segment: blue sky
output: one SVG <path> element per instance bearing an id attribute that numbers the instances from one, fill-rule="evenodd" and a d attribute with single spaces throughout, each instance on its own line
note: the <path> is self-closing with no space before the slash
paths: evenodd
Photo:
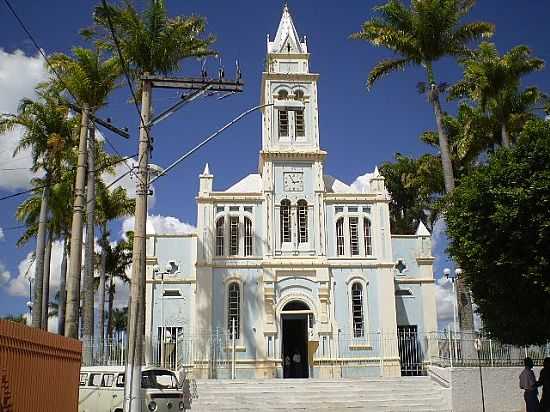
<path id="1" fill-rule="evenodd" d="M 308 0 L 290 0 L 289 6 L 300 35 L 307 35 L 311 58 L 311 70 L 321 74 L 319 89 L 321 144 L 328 153 L 326 172 L 348 183 L 383 162 L 392 159 L 395 152 L 417 155 L 429 150 L 417 139 L 420 133 L 435 126 L 432 111 L 424 97 L 417 94 L 415 85 L 426 78 L 419 68 L 396 74 L 378 83 L 370 93 L 364 86 L 370 68 L 389 52 L 348 38 L 371 14 L 378 1 L 343 0 L 337 3 Z M 214 98 L 206 98 L 186 108 L 154 129 L 155 147 L 152 162 L 164 166 L 245 109 L 259 103 L 260 79 L 266 52 L 266 34 L 274 37 L 284 2 L 237 0 L 229 2 L 192 0 L 184 1 L 166 0 L 171 15 L 196 13 L 207 17 L 208 31 L 216 35 L 215 49 L 221 53 L 227 76 L 234 74 L 235 59 L 239 59 L 246 85 L 244 93 L 219 101 Z M 198 176 L 207 161 L 214 176 L 214 188 L 223 189 L 256 169 L 261 141 L 260 115 L 256 113 L 229 130 L 158 182 L 151 214 L 174 217 L 194 225 L 196 217 L 195 195 L 198 189 Z M 519 44 L 526 44 L 533 48 L 536 55 L 550 62 L 549 25 L 550 3 L 545 0 L 522 2 L 515 0 L 483 0 L 472 10 L 471 19 L 492 21 L 496 24 L 495 42 L 501 52 Z M 91 23 L 91 11 L 98 1 L 49 0 L 29 2 L 13 2 L 19 14 L 47 53 L 70 51 L 71 45 L 84 44 L 77 31 Z M 4 239 L 0 241 L 0 271 L 17 277 L 19 264 L 33 248 L 32 244 L 20 249 L 14 245 L 21 231 L 7 229 L 18 224 L 14 217 L 15 208 L 23 197 L 0 202 L 0 228 L 4 228 Z M 111 102 L 100 114 L 112 118 L 115 124 L 129 127 L 133 137 L 128 141 L 104 132 L 120 153 L 127 155 L 137 152 L 137 116 L 134 107 L 127 103 L 129 91 L 124 87 L 113 94 Z M 35 50 L 4 5 L 0 5 L 1 58 L 7 58 L 19 49 L 29 58 L 37 55 Z M 0 313 L 23 312 L 26 298 L 8 294 L 6 288 L 0 286 Z M 462 72 L 453 60 L 445 60 L 435 65 L 438 81 L 454 82 Z M 176 92 L 154 92 L 154 107 L 157 112 L 178 99 Z M 525 85 L 535 84 L 550 92 L 550 79 L 547 71 L 530 76 Z M 194 76 L 200 73 L 200 64 L 195 61 L 184 62 L 183 73 Z M 15 192 L 2 185 L 2 180 L 15 172 L 0 170 L 0 197 Z M 211 74 L 217 70 L 217 61 L 211 60 L 208 67 Z M 0 82 L 11 83 L 0 69 Z M 440 260 L 434 269 L 439 273 L 445 264 Z M 15 167 L 16 161 L 0 167 Z M 453 105 L 444 103 L 447 110 L 452 111 Z M 441 241 L 437 255 L 442 255 Z M 145 0 L 136 0 L 139 6 Z"/>

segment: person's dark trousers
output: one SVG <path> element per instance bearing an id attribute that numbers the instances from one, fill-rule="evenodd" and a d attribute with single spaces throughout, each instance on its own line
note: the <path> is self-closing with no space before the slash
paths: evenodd
<path id="1" fill-rule="evenodd" d="M 540 407 L 539 403 L 537 390 L 533 390 L 529 391 L 525 391 L 524 394 L 524 398 L 526 405 L 526 412 L 540 412 Z"/>

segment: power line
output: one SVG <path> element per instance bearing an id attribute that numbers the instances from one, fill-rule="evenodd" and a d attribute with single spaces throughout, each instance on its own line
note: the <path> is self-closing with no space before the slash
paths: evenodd
<path id="1" fill-rule="evenodd" d="M 48 184 L 34 187 L 34 188 L 8 195 L 0 198 L 0 201 L 6 200 L 12 198 L 29 193 L 48 187 L 50 187 L 59 182 L 60 181 L 55 181 L 57 182 L 52 182 Z M 125 161 L 138 155 L 134 154 L 135 155 L 128 156 L 113 162 L 107 164 L 96 170 L 98 172 L 106 169 L 109 167 Z"/>

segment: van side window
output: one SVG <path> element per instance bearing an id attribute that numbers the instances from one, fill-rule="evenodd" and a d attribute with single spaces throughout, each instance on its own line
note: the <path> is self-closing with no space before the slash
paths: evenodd
<path id="1" fill-rule="evenodd" d="M 90 377 L 89 382 L 89 386 L 100 386 L 101 382 L 101 373 L 97 373 L 95 374 L 91 374 Z"/>
<path id="2" fill-rule="evenodd" d="M 81 373 L 80 376 L 80 386 L 85 386 L 87 381 L 88 375 L 87 373 Z"/>
<path id="3" fill-rule="evenodd" d="M 117 377 L 116 383 L 116 387 L 124 387 L 125 374 L 119 374 Z"/>
<path id="4" fill-rule="evenodd" d="M 104 374 L 103 377 L 101 386 L 104 387 L 112 387 L 113 385 L 114 378 L 114 374 Z"/>

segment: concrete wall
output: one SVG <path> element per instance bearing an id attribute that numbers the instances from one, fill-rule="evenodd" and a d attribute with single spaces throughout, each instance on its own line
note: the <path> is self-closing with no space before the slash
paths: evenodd
<path id="1" fill-rule="evenodd" d="M 522 371 L 522 367 L 501 367 L 497 368 L 482 368 L 486 412 L 521 412 L 525 411 L 525 404 L 523 398 L 523 392 L 519 387 L 519 375 Z M 453 368 L 450 374 L 452 393 L 453 412 L 476 412 L 482 410 L 479 368 Z M 540 368 L 534 368 L 535 374 L 538 380 Z"/>

